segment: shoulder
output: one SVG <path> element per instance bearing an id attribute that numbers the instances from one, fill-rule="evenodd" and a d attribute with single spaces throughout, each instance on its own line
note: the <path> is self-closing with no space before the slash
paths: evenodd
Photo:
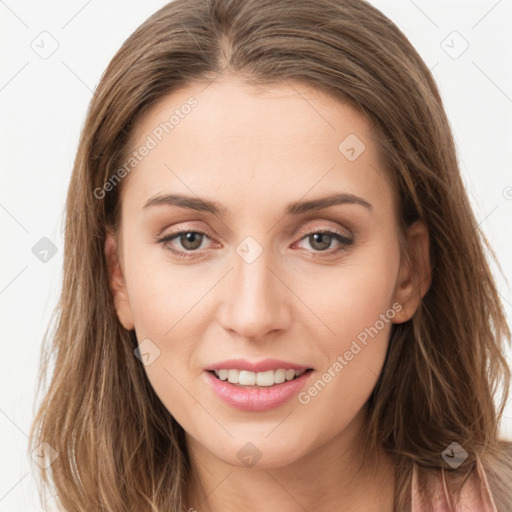
<path id="1" fill-rule="evenodd" d="M 475 468 L 468 474 L 462 475 L 443 469 L 436 469 L 424 468 L 414 464 L 413 469 L 411 495 L 411 512 L 500 512 L 496 505 L 486 472 L 478 459 Z"/>

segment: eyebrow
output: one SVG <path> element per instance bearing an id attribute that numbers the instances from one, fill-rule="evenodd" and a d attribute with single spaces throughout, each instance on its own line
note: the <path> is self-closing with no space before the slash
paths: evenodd
<path id="1" fill-rule="evenodd" d="M 149 199 L 145 204 L 143 208 L 147 208 L 162 205 L 166 205 L 177 206 L 183 208 L 211 213 L 222 217 L 226 215 L 228 211 L 225 207 L 218 203 L 204 198 L 189 196 L 181 194 L 160 194 Z M 363 198 L 347 193 L 336 193 L 328 196 L 316 199 L 304 201 L 298 201 L 288 204 L 285 210 L 285 215 L 298 215 L 322 209 L 341 204 L 353 204 L 360 205 L 373 212 L 373 206 Z"/>

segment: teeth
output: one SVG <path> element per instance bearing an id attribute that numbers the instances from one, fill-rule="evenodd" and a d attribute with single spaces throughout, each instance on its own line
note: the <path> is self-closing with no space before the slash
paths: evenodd
<path id="1" fill-rule="evenodd" d="M 228 369 L 228 374 L 227 378 L 228 382 L 233 383 L 238 383 L 239 375 L 239 371 L 235 369 L 230 369 L 229 371 Z"/>
<path id="2" fill-rule="evenodd" d="M 282 383 L 286 381 L 286 370 L 282 369 L 277 369 L 279 370 L 275 371 L 274 379 L 274 383 L 277 384 L 278 384 Z"/>
<path id="3" fill-rule="evenodd" d="M 255 373 L 250 371 L 233 369 L 222 369 L 220 370 L 215 370 L 216 376 L 221 380 L 226 380 L 231 383 L 242 386 L 258 386 L 267 387 L 282 383 L 293 379 L 302 375 L 306 370 L 281 369 Z"/>
<path id="4" fill-rule="evenodd" d="M 238 379 L 238 384 L 245 385 L 255 385 L 257 380 L 258 380 L 258 385 L 264 385 L 259 382 L 261 374 L 255 374 L 254 372 L 246 371 L 245 372 L 244 370 L 239 372 Z"/>
<path id="5" fill-rule="evenodd" d="M 275 371 L 270 370 L 265 372 L 259 372 L 255 374 L 252 372 L 243 372 L 246 373 L 250 373 L 255 376 L 256 384 L 259 386 L 271 386 L 275 384 Z M 239 384 L 244 385 L 245 383 L 239 380 Z"/>

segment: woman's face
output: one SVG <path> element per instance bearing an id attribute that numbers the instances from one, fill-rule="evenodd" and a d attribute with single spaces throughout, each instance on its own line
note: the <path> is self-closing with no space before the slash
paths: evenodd
<path id="1" fill-rule="evenodd" d="M 409 320 L 418 304 L 407 268 L 400 264 L 395 197 L 380 161 L 365 118 L 345 104 L 304 85 L 288 82 L 255 91 L 233 77 L 190 86 L 166 97 L 140 121 L 132 149 L 140 160 L 123 185 L 119 268 L 111 271 L 111 284 L 120 321 L 126 329 L 135 329 L 146 374 L 161 401 L 186 431 L 190 442 L 229 464 L 242 465 L 251 460 L 263 467 L 277 467 L 297 460 L 336 437 L 354 438 L 359 431 L 363 407 L 374 387 L 383 366 L 392 324 Z M 420 223 L 410 230 L 410 242 L 427 251 L 428 236 Z M 280 382 L 294 373 L 271 370 L 292 370 L 297 367 L 311 370 L 296 380 Z M 228 383 L 207 370 L 214 366 L 228 370 Z M 116 262 L 112 235 L 107 236 L 106 254 Z"/>

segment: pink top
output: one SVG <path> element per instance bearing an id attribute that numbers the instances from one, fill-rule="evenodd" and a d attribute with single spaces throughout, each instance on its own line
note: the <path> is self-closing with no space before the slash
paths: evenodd
<path id="1" fill-rule="evenodd" d="M 498 512 L 490 490 L 487 478 L 481 462 L 477 460 L 476 468 L 462 485 L 459 502 L 455 505 L 450 497 L 450 480 L 445 469 L 434 471 L 422 469 L 415 464 L 413 468 L 412 487 L 412 505 L 411 512 Z M 430 496 L 421 499 L 419 479 L 427 484 Z"/>

